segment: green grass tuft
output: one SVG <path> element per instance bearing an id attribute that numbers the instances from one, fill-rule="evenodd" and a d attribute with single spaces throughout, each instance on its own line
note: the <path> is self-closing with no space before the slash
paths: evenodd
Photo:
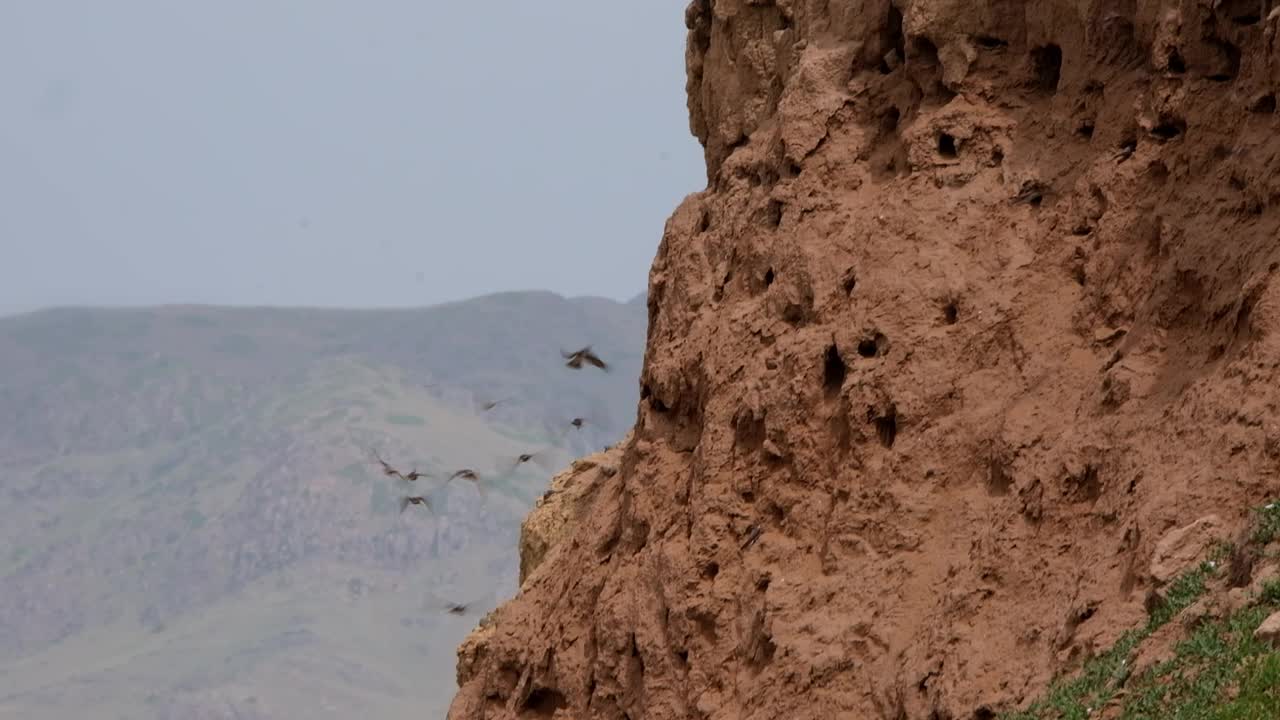
<path id="1" fill-rule="evenodd" d="M 1253 543 L 1263 546 L 1280 537 L 1280 501 L 1273 501 L 1256 510 L 1255 528 L 1251 539 Z"/>

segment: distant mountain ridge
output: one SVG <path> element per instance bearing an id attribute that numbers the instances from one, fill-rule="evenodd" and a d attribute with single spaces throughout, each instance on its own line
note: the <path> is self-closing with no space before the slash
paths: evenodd
<path id="1" fill-rule="evenodd" d="M 518 524 L 551 472 L 512 461 L 519 453 L 550 447 L 557 464 L 616 441 L 633 422 L 647 319 L 644 302 L 562 297 L 550 292 L 510 292 L 417 309 L 347 310 L 170 305 L 151 308 L 53 308 L 0 319 L 0 544 L 0 709 L 27 717 L 193 717 L 227 706 L 246 717 L 347 717 L 355 711 L 391 718 L 441 716 L 453 688 L 453 647 L 476 619 L 440 613 L 445 596 L 489 604 L 514 589 Z M 489 484 L 485 498 L 465 483 L 421 480 L 413 490 L 429 495 L 437 513 L 397 508 L 398 488 L 372 465 L 372 447 L 390 462 L 444 476 L 457 467 L 475 466 Z M 611 364 L 610 372 L 567 369 L 560 352 L 589 344 Z M 581 430 L 568 425 L 573 417 L 588 418 Z M 503 401 L 482 413 L 483 402 Z"/>

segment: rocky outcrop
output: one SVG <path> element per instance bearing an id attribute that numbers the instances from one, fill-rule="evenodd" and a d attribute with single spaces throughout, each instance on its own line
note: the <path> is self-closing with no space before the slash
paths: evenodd
<path id="1" fill-rule="evenodd" d="M 546 492 L 537 501 L 534 508 L 522 523 L 519 549 L 520 561 L 519 579 L 521 586 L 530 574 L 541 564 L 550 551 L 577 524 L 596 481 L 615 475 L 623 450 L 631 442 L 630 432 L 621 442 L 603 451 L 574 461 L 571 467 L 553 477 Z"/>
<path id="2" fill-rule="evenodd" d="M 461 650 L 452 718 L 983 718 L 1020 705 L 1143 617 L 1160 539 L 1208 514 L 1228 532 L 1276 485 L 1280 445 L 1278 362 L 1280 186 L 1276 106 L 1278 14 L 1265 2 L 846 0 L 694 0 L 686 14 L 690 127 L 706 149 L 708 188 L 685 199 L 669 219 L 650 276 L 648 341 L 637 424 L 613 476 L 596 480 L 576 521 L 513 599 Z"/>

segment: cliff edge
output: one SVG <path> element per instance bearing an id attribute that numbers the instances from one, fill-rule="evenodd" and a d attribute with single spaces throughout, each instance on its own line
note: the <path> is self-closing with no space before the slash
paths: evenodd
<path id="1" fill-rule="evenodd" d="M 574 496 L 575 512 L 529 567 L 520 591 L 461 649 L 452 718 L 988 718 L 1031 702 L 1057 673 L 1077 667 L 1144 620 L 1165 584 L 1197 554 L 1177 550 L 1208 525 L 1230 536 L 1277 487 L 1280 381 L 1280 268 L 1276 34 L 1280 15 L 1269 0 L 973 0 L 695 0 L 686 10 L 690 126 L 705 148 L 709 186 L 684 200 L 668 221 L 650 276 L 648 341 L 636 424 L 611 475 L 592 472 Z"/>

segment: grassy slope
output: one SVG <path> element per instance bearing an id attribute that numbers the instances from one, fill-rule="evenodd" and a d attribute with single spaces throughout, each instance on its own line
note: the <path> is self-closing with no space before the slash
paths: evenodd
<path id="1" fill-rule="evenodd" d="M 1224 615 L 1185 625 L 1185 636 L 1173 646 L 1173 656 L 1134 676 L 1129 665 L 1147 641 L 1222 582 L 1229 570 L 1234 548 L 1224 543 L 1200 564 L 1174 580 L 1165 594 L 1164 602 L 1153 609 L 1145 625 L 1126 632 L 1109 651 L 1088 660 L 1078 672 L 1062 677 L 1024 711 L 1011 711 L 1000 717 L 1004 720 L 1084 720 L 1095 716 L 1128 720 L 1270 720 L 1280 717 L 1280 651 L 1254 638 L 1254 632 L 1270 614 L 1280 612 L 1280 579 L 1269 580 L 1244 606 Z M 1272 503 L 1260 509 L 1248 544 L 1262 550 L 1280 537 L 1280 504 Z"/>
<path id="2" fill-rule="evenodd" d="M 0 631 L 0 713 L 26 717 L 194 717 L 232 707 L 246 717 L 346 717 L 356 710 L 388 718 L 441 716 L 452 693 L 454 646 L 477 619 L 441 613 L 443 600 L 478 600 L 485 609 L 515 589 L 517 524 L 556 466 L 619 438 L 632 419 L 644 336 L 645 306 L 531 293 L 496 296 L 418 311 L 354 312 L 172 308 L 131 311 L 63 310 L 0 320 L 0 394 Z M 368 461 L 367 448 L 376 445 L 387 460 L 438 474 L 471 465 L 491 481 L 484 499 L 468 484 L 419 481 L 439 514 L 396 512 L 396 487 Z M 617 365 L 612 373 L 576 373 L 563 367 L 557 350 L 588 343 Z M 558 442 L 546 468 L 512 465 L 516 454 Z M 584 414 L 596 422 L 582 431 L 567 430 L 567 419 Z M 475 398 L 512 400 L 481 416 Z"/>

